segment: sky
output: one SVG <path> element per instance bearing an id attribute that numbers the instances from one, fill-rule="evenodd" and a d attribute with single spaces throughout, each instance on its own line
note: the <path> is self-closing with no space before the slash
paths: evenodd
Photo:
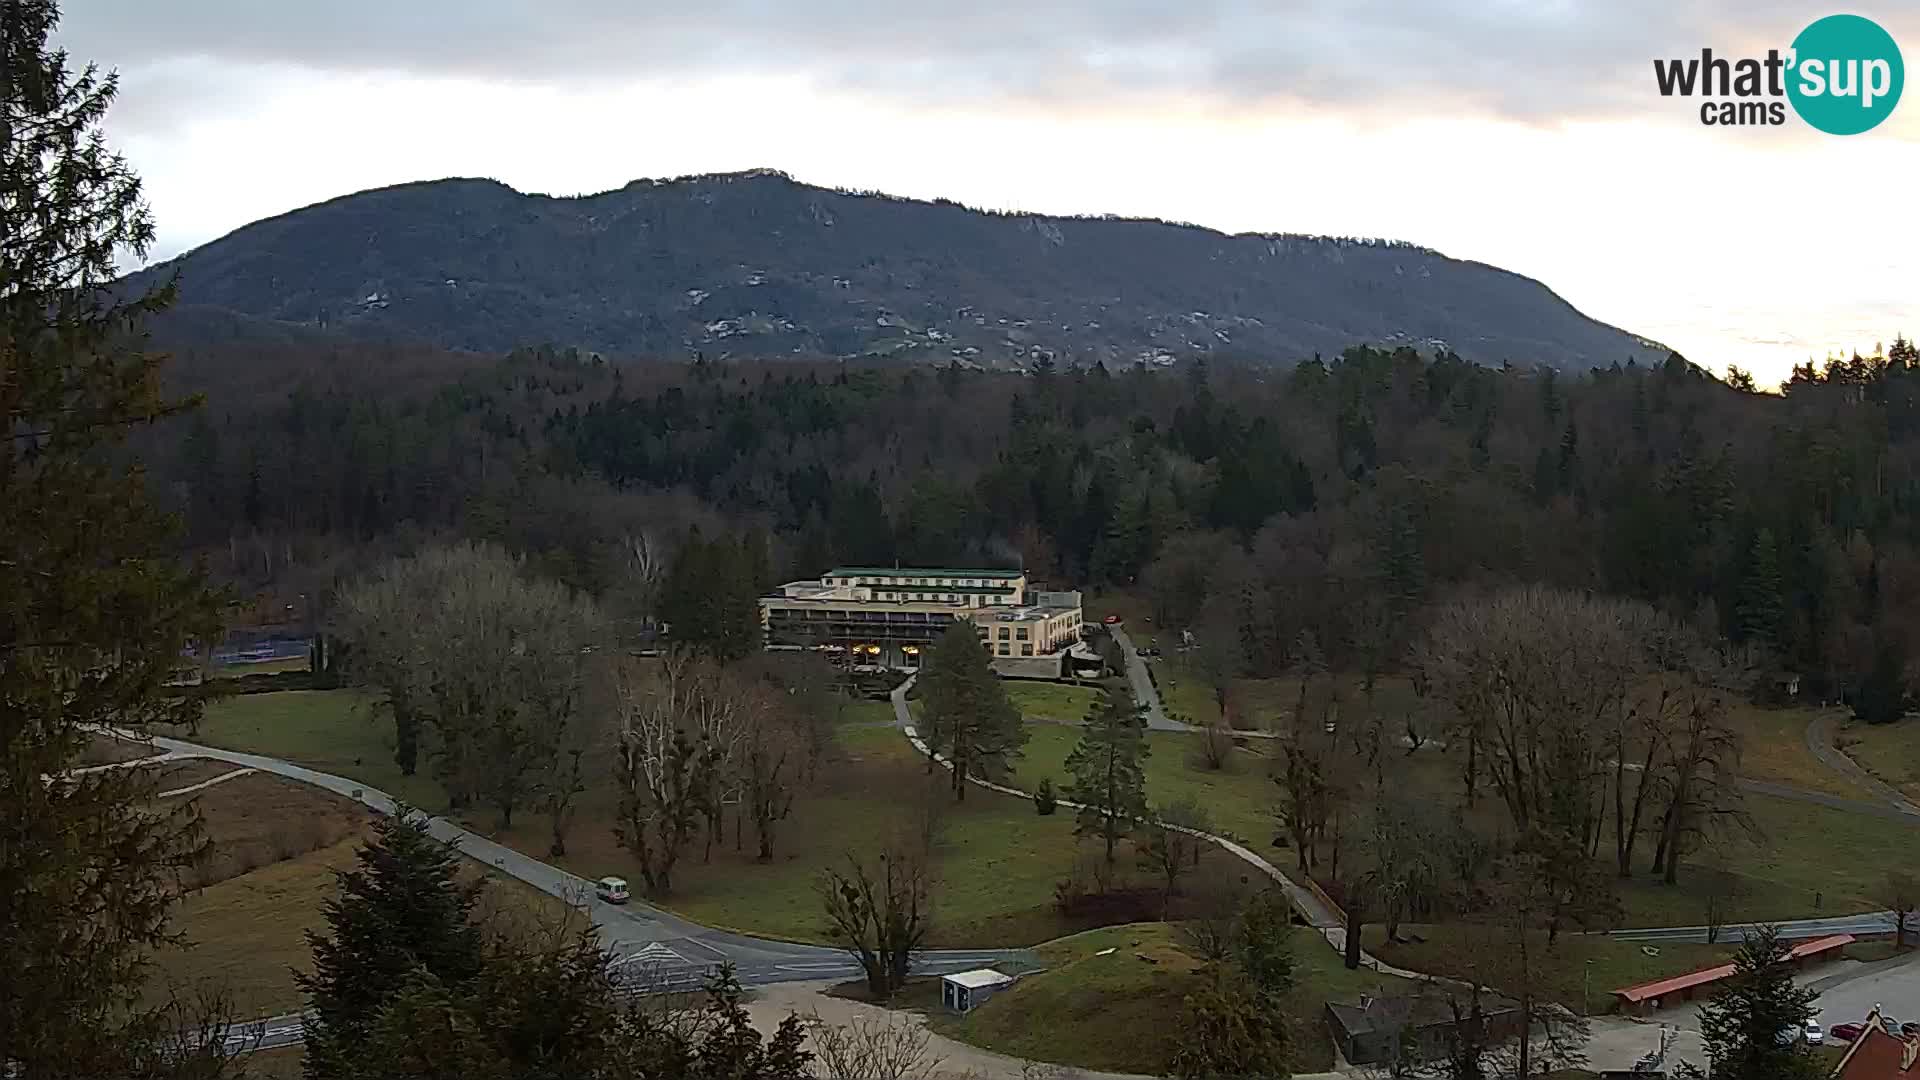
<path id="1" fill-rule="evenodd" d="M 369 187 L 449 176 L 492 177 L 528 193 L 589 194 L 639 179 L 770 166 L 808 182 L 1046 213 L 1111 213 L 1189 221 L 1224 230 L 1399 238 L 1538 278 L 1589 315 L 1666 343 L 1712 371 L 1737 363 L 1770 385 L 1800 362 L 1920 333 L 1920 89 L 1865 135 L 1825 136 L 1789 114 L 1785 126 L 1703 127 L 1697 99 L 1661 98 L 1652 77 L 1655 58 L 1765 56 L 1820 16 L 1847 10 L 1876 20 L 1920 63 L 1920 0 L 1864 0 L 1844 9 L 1787 0 L 708 0 L 334 0 L 326 4 L 241 0 L 67 0 L 56 44 L 121 76 L 107 135 L 143 176 L 160 235 L 150 258 L 164 259 L 258 219 Z"/>

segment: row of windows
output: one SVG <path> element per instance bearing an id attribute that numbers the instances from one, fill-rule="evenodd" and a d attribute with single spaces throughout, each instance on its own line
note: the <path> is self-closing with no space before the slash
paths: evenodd
<path id="1" fill-rule="evenodd" d="M 1009 582 L 1005 579 L 994 579 L 955 577 L 929 578 L 914 576 L 885 576 L 881 577 L 855 577 L 851 579 L 852 585 L 919 585 L 954 587 L 1009 587 Z"/>
<path id="2" fill-rule="evenodd" d="M 943 594 L 897 593 L 889 591 L 881 591 L 874 594 L 877 600 L 885 600 L 962 603 L 975 599 L 963 594 Z M 985 603 L 998 605 L 1008 603 L 1011 598 L 999 596 L 984 597 Z"/>
<path id="3" fill-rule="evenodd" d="M 1009 644 L 1005 642 L 1000 642 L 997 647 L 997 655 L 1005 657 L 1014 655 Z M 1030 657 L 1034 655 L 1034 646 L 1029 643 L 1020 645 L 1018 655 Z"/>

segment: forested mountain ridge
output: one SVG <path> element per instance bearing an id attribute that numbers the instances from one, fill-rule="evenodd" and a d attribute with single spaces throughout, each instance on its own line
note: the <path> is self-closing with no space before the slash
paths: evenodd
<path id="1" fill-rule="evenodd" d="M 1583 369 L 1625 361 L 1658 362 L 1666 349 L 1586 317 L 1536 280 L 1407 244 L 1293 235 L 1235 235 L 1160 221 L 986 213 L 956 205 L 825 189 L 762 170 L 664 181 L 639 180 L 613 191 L 571 199 L 525 194 L 489 180 L 448 179 L 360 192 L 252 224 L 146 272 L 142 280 L 178 272 L 181 302 L 156 328 L 168 344 L 331 339 L 388 340 L 494 352 L 543 343 L 618 356 L 869 357 L 1020 368 L 1046 357 L 1060 363 L 1172 363 L 1204 356 L 1288 364 L 1358 342 L 1449 349 L 1476 363 Z"/>

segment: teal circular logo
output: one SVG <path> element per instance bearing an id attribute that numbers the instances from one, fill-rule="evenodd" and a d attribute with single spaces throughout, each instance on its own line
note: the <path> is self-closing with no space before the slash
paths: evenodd
<path id="1" fill-rule="evenodd" d="M 1810 125 L 1828 134 L 1851 135 L 1871 130 L 1891 114 L 1901 95 L 1904 82 L 1903 58 L 1893 38 L 1874 21 L 1857 15 L 1842 14 L 1823 17 L 1808 26 L 1793 40 L 1787 94 L 1796 112 Z"/>

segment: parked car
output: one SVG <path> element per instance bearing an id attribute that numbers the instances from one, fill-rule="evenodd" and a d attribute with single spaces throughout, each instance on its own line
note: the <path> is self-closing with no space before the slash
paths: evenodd
<path id="1" fill-rule="evenodd" d="M 616 904 L 625 904 L 629 899 L 628 883 L 622 878 L 609 876 L 598 880 L 595 884 L 596 897 L 606 902 Z"/>
<path id="2" fill-rule="evenodd" d="M 1858 1039 L 1864 1029 L 1864 1022 L 1847 1022 L 1833 1025 L 1829 1033 L 1832 1038 L 1839 1041 L 1850 1043 Z"/>
<path id="3" fill-rule="evenodd" d="M 1136 647 L 1136 655 L 1143 658 L 1150 656 L 1150 650 L 1146 647 Z"/>
<path id="4" fill-rule="evenodd" d="M 1108 614 L 1103 621 L 1106 625 L 1117 625 L 1121 623 L 1121 618 L 1116 614 Z"/>
<path id="5" fill-rule="evenodd" d="M 1897 1019 L 1883 1014 L 1881 1018 L 1881 1024 L 1885 1033 L 1895 1038 L 1902 1038 L 1902 1025 Z"/>
<path id="6" fill-rule="evenodd" d="M 1901 1032 L 1903 1037 L 1910 1038 L 1920 1037 L 1920 1022 L 1912 1021 L 1901 1024 Z"/>
<path id="7" fill-rule="evenodd" d="M 1803 1037 L 1806 1043 L 1812 1046 L 1821 1045 L 1825 1039 L 1825 1032 L 1819 1021 L 1815 1019 L 1807 1019 L 1804 1024 Z"/>

